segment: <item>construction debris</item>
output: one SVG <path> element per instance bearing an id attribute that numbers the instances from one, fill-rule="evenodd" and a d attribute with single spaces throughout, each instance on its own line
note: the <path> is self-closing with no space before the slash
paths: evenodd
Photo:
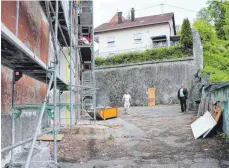
<path id="1" fill-rule="evenodd" d="M 191 124 L 192 131 L 195 138 L 196 139 L 202 136 L 203 136 L 204 139 L 212 130 L 217 124 L 218 123 L 220 118 L 222 114 L 222 111 L 220 107 L 216 105 L 214 105 L 211 113 L 209 111 L 205 112 L 205 114 L 204 115 L 200 117 L 195 121 Z"/>

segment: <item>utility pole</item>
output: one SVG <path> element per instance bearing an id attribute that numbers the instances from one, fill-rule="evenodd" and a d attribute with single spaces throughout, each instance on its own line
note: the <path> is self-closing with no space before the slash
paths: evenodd
<path id="1" fill-rule="evenodd" d="M 164 5 L 162 1 L 160 5 L 161 5 L 162 13 L 163 16 L 163 7 Z"/>

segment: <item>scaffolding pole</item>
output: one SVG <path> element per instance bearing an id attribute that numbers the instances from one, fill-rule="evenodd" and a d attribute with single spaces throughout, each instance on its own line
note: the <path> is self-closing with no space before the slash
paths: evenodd
<path id="1" fill-rule="evenodd" d="M 55 60 L 58 58 L 58 51 L 56 51 L 56 56 L 54 58 L 54 81 L 53 96 L 54 110 L 53 108 L 54 113 L 53 126 L 54 145 L 53 150 L 54 148 L 54 161 L 57 165 L 57 140 L 56 123 L 56 94 L 57 85 L 56 76 L 57 64 L 55 64 L 59 61 Z M 55 13 L 56 11 L 55 18 L 55 44 L 57 50 L 58 33 L 58 26 L 59 22 L 58 21 L 58 16 L 59 2 L 60 1 L 56 0 L 56 9 Z"/>
<path id="2" fill-rule="evenodd" d="M 12 88 L 12 114 L 11 118 L 12 117 L 11 119 L 12 123 L 11 121 L 12 127 L 12 134 L 11 145 L 14 145 L 15 141 L 15 123 L 14 119 L 16 117 L 14 116 L 15 112 L 14 106 L 15 102 L 15 91 L 16 93 L 15 86 L 16 88 L 15 84 L 16 86 L 15 71 L 13 71 L 13 75 Z M 14 150 L 12 147 L 11 154 L 11 164 L 14 164 Z"/>
<path id="3" fill-rule="evenodd" d="M 41 112 L 39 117 L 37 126 L 33 139 L 31 147 L 27 158 L 25 168 L 29 168 L 33 152 L 35 145 L 35 143 L 37 139 L 38 133 L 40 129 L 42 119 L 45 109 L 45 105 L 46 107 L 47 99 L 49 94 L 49 90 L 50 91 L 54 76 L 52 73 L 51 79 L 50 79 L 48 88 L 45 99 L 44 100 L 44 101 Z"/>
<path id="4" fill-rule="evenodd" d="M 76 25 L 74 26 L 75 30 L 76 37 L 75 42 L 75 46 L 78 46 L 78 7 L 76 3 L 75 6 L 76 4 L 75 13 L 75 23 Z M 76 80 L 75 82 L 77 86 L 78 84 L 78 79 L 79 75 L 78 73 L 79 69 L 78 64 L 78 57 L 79 57 L 78 53 L 78 49 L 79 48 L 75 47 L 76 56 L 75 71 Z M 75 116 L 76 120 L 75 124 L 77 124 L 77 120 L 79 116 L 78 101 L 78 87 L 76 90 L 75 102 L 76 106 L 76 115 L 75 113 L 76 117 Z"/>
<path id="5" fill-rule="evenodd" d="M 70 114 L 70 127 L 72 127 L 72 110 L 73 112 L 72 105 L 72 73 L 71 69 L 72 61 L 72 53 L 73 55 L 72 48 L 72 38 L 70 38 L 70 65 L 69 63 L 70 71 L 70 87 L 69 85 L 70 91 L 70 110 L 69 108 L 70 112 L 69 110 Z M 72 11 L 73 1 L 70 1 L 70 37 L 72 37 Z"/>
<path id="6" fill-rule="evenodd" d="M 92 58 L 92 83 L 94 88 L 95 88 L 96 86 L 95 81 L 96 83 L 95 76 L 95 64 L 94 49 L 94 30 L 93 15 L 94 17 L 93 12 L 93 0 L 92 1 L 92 25 L 91 36 L 92 46 L 91 48 L 92 52 L 91 50 Z M 94 89 L 93 92 L 93 102 L 94 118 L 94 123 L 95 125 L 96 117 L 96 90 Z"/>
<path id="7" fill-rule="evenodd" d="M 45 2 L 46 11 L 47 13 L 47 17 L 49 24 L 49 29 L 51 32 L 51 36 L 54 49 L 54 57 L 51 63 L 53 63 L 53 69 L 49 71 L 51 74 L 48 85 L 48 88 L 46 92 L 46 96 L 42 105 L 41 110 L 34 135 L 32 137 L 22 141 L 15 143 L 15 112 L 16 108 L 15 106 L 16 86 L 16 82 L 18 79 L 15 75 L 15 71 L 13 71 L 12 94 L 12 137 L 11 142 L 12 142 L 11 146 L 8 146 L 2 149 L 2 152 L 11 150 L 11 165 L 13 166 L 15 163 L 14 148 L 32 141 L 31 147 L 28 154 L 25 164 L 25 168 L 31 167 L 30 165 L 37 138 L 47 133 L 51 132 L 51 130 L 45 132 L 40 134 L 37 133 L 41 130 L 42 119 L 46 109 L 48 96 L 50 95 L 52 84 L 53 86 L 53 110 L 54 114 L 53 119 L 53 125 L 54 147 L 54 162 L 57 166 L 57 159 L 58 155 L 57 146 L 57 114 L 58 112 L 56 108 L 57 104 L 57 73 L 58 64 L 60 61 L 60 53 L 62 52 L 68 63 L 70 72 L 70 83 L 69 87 L 70 95 L 70 126 L 72 126 L 73 119 L 72 115 L 74 105 L 72 98 L 72 94 L 74 86 L 72 85 L 73 81 L 73 75 L 75 75 L 75 81 L 78 85 L 79 68 L 78 66 L 79 62 L 78 47 L 75 47 L 76 57 L 74 60 L 73 55 L 73 37 L 72 35 L 74 27 L 76 30 L 76 40 L 74 45 L 78 46 L 78 13 L 79 11 L 77 7 L 76 12 L 76 18 L 73 17 L 73 3 L 76 1 L 70 1 L 70 38 L 70 46 L 68 45 L 67 41 L 63 32 L 62 26 L 60 24 L 58 15 L 59 11 L 59 3 L 61 3 L 57 0 L 55 2 L 55 11 L 51 1 Z M 68 48 L 70 48 L 70 61 L 66 56 L 61 47 L 61 45 L 58 41 L 58 30 L 60 30 L 60 34 L 63 38 L 64 42 Z M 19 0 L 17 0 L 16 7 L 16 37 L 18 34 L 18 24 L 20 4 Z M 79 106 L 78 97 L 78 90 L 80 86 L 75 85 L 77 89 L 77 93 L 76 106 L 76 117 L 78 114 L 78 104 Z M 59 108 L 59 122 L 61 125 L 61 116 L 60 105 Z M 55 23 L 55 28 L 52 27 L 53 20 Z M 76 26 L 73 25 L 73 20 L 76 21 Z M 51 14 L 52 12 L 55 18 L 51 18 Z M 60 103 L 60 91 L 59 93 L 59 105 Z M 60 72 L 60 64 L 59 66 L 59 74 Z M 72 65 L 75 65 L 73 69 Z"/>
<path id="8" fill-rule="evenodd" d="M 18 38 L 18 30 L 19 16 L 19 10 L 20 4 L 19 0 L 17 0 L 16 7 L 16 33 L 15 34 Z"/>
<path id="9" fill-rule="evenodd" d="M 2 153 L 15 148 L 19 146 L 27 143 L 33 140 L 33 138 L 29 138 L 23 141 L 20 141 L 20 142 L 13 144 L 15 145 L 8 146 L 4 148 L 1 149 L 1 153 Z M 43 135 L 47 134 L 51 132 L 51 130 L 47 130 L 49 131 L 46 131 L 38 135 L 37 137 L 39 137 Z"/>

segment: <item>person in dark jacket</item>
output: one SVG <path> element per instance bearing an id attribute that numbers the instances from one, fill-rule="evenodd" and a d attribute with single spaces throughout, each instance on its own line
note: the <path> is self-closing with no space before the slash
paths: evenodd
<path id="1" fill-rule="evenodd" d="M 187 108 L 186 102 L 188 95 L 188 91 L 185 87 L 184 89 L 184 85 L 182 84 L 180 89 L 178 91 L 178 99 L 180 100 L 181 110 L 182 112 L 186 112 L 186 108 Z"/>

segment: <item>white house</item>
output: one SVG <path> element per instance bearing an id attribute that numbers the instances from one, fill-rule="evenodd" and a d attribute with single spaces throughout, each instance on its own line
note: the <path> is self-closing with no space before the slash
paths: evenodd
<path id="1" fill-rule="evenodd" d="M 117 12 L 114 16 L 109 23 L 105 23 L 95 28 L 94 32 L 95 34 L 95 38 L 99 43 L 99 57 L 108 57 L 116 54 L 128 52 L 133 51 L 140 52 L 150 48 L 161 47 L 168 47 L 171 45 L 171 41 L 175 41 L 180 38 L 176 35 L 175 24 L 174 13 L 168 13 L 157 15 L 147 16 L 143 17 L 135 18 L 134 10 L 132 7 L 131 12 L 131 18 L 132 19 L 128 20 L 122 17 L 122 12 Z"/>

